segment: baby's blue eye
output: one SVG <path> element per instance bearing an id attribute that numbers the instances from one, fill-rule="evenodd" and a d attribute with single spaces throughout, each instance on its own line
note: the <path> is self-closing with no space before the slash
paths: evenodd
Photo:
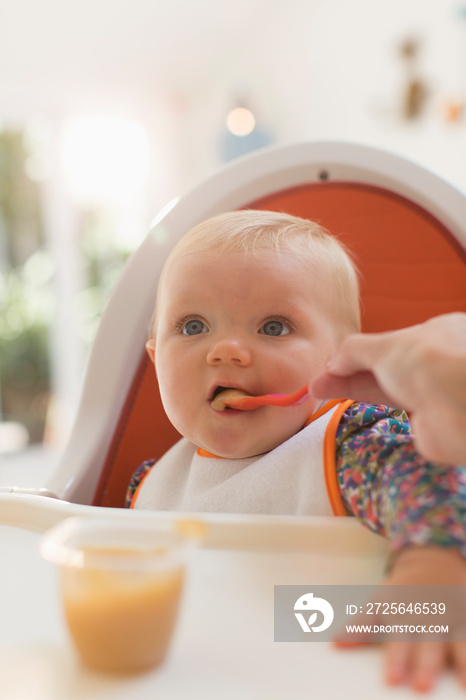
<path id="1" fill-rule="evenodd" d="M 284 323 L 280 321 L 276 320 L 272 320 L 265 323 L 259 332 L 271 336 L 282 336 L 286 335 L 290 333 L 290 328 Z"/>
<path id="2" fill-rule="evenodd" d="M 200 334 L 207 332 L 207 328 L 203 322 L 197 319 L 193 319 L 186 322 L 182 328 L 182 334 L 190 336 Z"/>

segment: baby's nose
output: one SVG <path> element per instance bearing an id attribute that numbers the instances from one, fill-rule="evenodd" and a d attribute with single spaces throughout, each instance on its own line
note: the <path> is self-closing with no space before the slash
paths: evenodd
<path id="1" fill-rule="evenodd" d="M 224 337 L 213 344 L 208 353 L 207 357 L 207 361 L 209 365 L 228 364 L 234 364 L 240 366 L 248 366 L 251 362 L 251 352 L 245 343 L 236 338 L 230 338 Z"/>

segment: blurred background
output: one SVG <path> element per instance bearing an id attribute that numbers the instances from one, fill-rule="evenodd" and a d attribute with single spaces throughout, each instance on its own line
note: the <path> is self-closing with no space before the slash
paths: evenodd
<path id="1" fill-rule="evenodd" d="M 421 163 L 466 192 L 466 2 L 447 0 L 179 0 L 0 0 L 0 458 L 42 443 L 59 450 L 66 439 L 79 396 L 84 364 L 101 314 L 113 284 L 127 257 L 140 244 L 154 215 L 173 197 L 181 195 L 233 158 L 263 146 L 303 140 L 348 140 L 382 147 Z"/>

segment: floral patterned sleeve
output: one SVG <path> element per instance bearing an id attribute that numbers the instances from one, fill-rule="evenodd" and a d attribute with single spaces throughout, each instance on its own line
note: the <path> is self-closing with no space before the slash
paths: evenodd
<path id="1" fill-rule="evenodd" d="M 128 486 L 125 498 L 125 507 L 130 508 L 134 497 L 137 490 L 140 484 L 149 470 L 153 467 L 157 460 L 155 459 L 148 459 L 141 464 L 135 471 L 132 475 L 131 479 Z"/>
<path id="2" fill-rule="evenodd" d="M 466 557 L 466 467 L 457 467 L 429 462 L 422 458 L 415 449 L 407 417 L 404 412 L 383 406 L 354 403 L 343 415 L 337 433 L 337 471 L 341 494 L 347 510 L 372 530 L 389 538 L 393 554 L 408 545 L 434 545 L 446 547 L 458 547 Z"/>

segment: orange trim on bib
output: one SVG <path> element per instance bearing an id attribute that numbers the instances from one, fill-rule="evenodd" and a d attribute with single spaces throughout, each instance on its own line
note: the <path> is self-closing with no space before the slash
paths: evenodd
<path id="1" fill-rule="evenodd" d="M 198 447 L 196 451 L 197 455 L 202 457 L 220 459 L 225 459 L 225 458 L 214 454 L 207 451 L 200 447 Z"/>
<path id="2" fill-rule="evenodd" d="M 330 503 L 334 515 L 339 516 L 348 516 L 341 495 L 338 481 L 335 456 L 336 448 L 336 434 L 339 423 L 343 414 L 354 402 L 353 400 L 341 400 L 340 398 L 341 403 L 332 416 L 327 427 L 324 438 L 323 452 L 324 472 L 325 482 Z"/>
<path id="3" fill-rule="evenodd" d="M 340 399 L 333 399 L 328 401 L 319 408 L 316 412 L 312 414 L 306 422 L 304 427 L 306 427 L 313 422 L 319 418 L 330 410 L 335 406 L 346 399 L 338 398 Z"/>

